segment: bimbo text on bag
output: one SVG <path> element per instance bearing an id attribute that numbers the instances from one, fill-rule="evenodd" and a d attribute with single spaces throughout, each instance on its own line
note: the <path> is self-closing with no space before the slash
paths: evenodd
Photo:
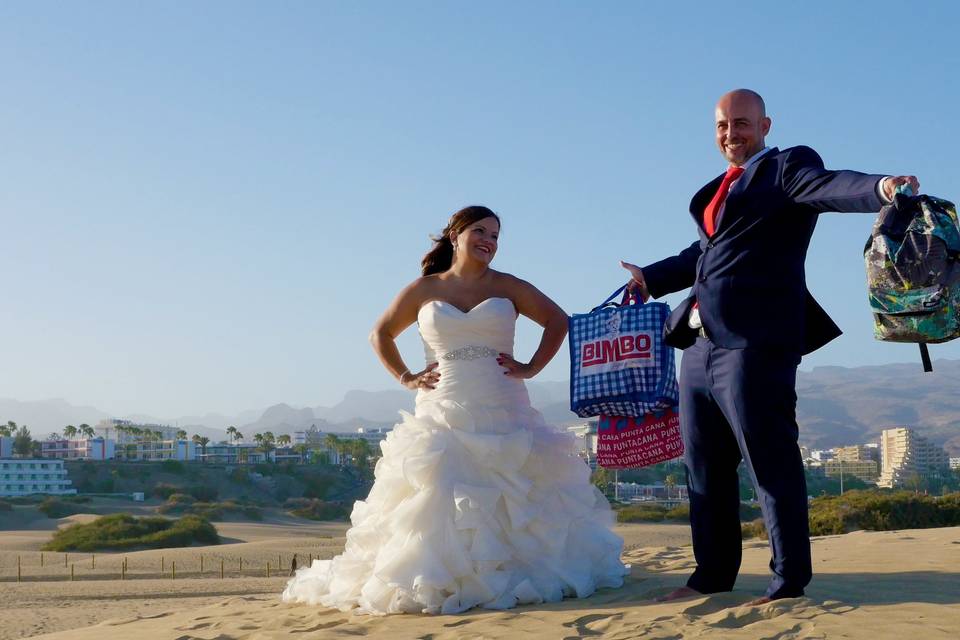
<path id="1" fill-rule="evenodd" d="M 676 405 L 679 394 L 675 371 L 674 350 L 663 342 L 663 327 L 670 310 L 667 304 L 654 302 L 629 304 L 626 298 L 619 304 L 611 301 L 625 290 L 625 285 L 612 294 L 604 303 L 585 314 L 575 314 L 569 320 L 569 336 L 571 371 L 571 410 L 582 418 L 603 414 L 635 417 Z"/>

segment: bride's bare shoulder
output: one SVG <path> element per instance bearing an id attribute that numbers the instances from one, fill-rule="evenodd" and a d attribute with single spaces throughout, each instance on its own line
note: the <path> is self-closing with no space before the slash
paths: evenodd
<path id="1" fill-rule="evenodd" d="M 530 283 L 512 274 L 501 272 L 494 272 L 494 283 L 498 286 L 510 292 L 519 292 L 531 287 Z"/>

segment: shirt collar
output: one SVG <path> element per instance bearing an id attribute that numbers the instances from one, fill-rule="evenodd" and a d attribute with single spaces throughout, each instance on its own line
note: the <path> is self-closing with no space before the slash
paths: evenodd
<path id="1" fill-rule="evenodd" d="M 750 158 L 741 166 L 746 171 L 754 164 L 765 154 L 772 148 L 766 146 Z"/>

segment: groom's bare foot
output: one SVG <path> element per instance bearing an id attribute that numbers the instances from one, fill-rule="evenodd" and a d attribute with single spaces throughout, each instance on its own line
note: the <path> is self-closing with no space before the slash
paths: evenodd
<path id="1" fill-rule="evenodd" d="M 668 602 L 685 599 L 697 597 L 705 595 L 687 586 L 683 586 L 665 595 L 655 598 L 655 602 Z"/>

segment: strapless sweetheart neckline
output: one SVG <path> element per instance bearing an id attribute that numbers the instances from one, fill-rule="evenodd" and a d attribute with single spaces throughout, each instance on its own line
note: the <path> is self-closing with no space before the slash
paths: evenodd
<path id="1" fill-rule="evenodd" d="M 418 311 L 418 312 L 428 305 L 435 303 L 450 307 L 464 315 L 468 315 L 488 302 L 495 300 L 505 300 L 511 303 L 511 305 L 515 307 L 513 301 L 509 298 L 502 296 L 493 296 L 486 298 L 469 309 L 465 311 L 455 304 L 445 300 L 431 300 L 423 304 Z"/>

